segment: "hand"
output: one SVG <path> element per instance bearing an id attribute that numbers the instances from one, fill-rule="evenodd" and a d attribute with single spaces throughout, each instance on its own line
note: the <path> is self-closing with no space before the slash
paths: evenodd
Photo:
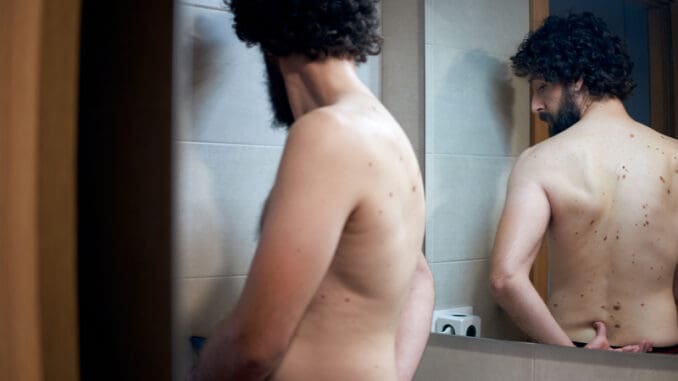
<path id="1" fill-rule="evenodd" d="M 643 353 L 652 351 L 652 343 L 646 340 L 641 340 L 640 344 L 632 344 L 617 348 L 612 348 L 609 344 L 607 336 L 607 330 L 606 325 L 602 322 L 594 322 L 593 326 L 596 330 L 596 336 L 584 347 L 590 349 L 597 349 L 621 352 L 638 352 Z"/>

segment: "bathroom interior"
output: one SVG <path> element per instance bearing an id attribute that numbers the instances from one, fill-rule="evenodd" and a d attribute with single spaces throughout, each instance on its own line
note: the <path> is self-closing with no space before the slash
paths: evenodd
<path id="1" fill-rule="evenodd" d="M 257 226 L 264 200 L 272 184 L 287 133 L 272 127 L 260 53 L 239 42 L 230 26 L 231 16 L 221 0 L 184 0 L 144 3 L 122 1 L 103 8 L 91 1 L 70 1 L 63 7 L 35 0 L 43 9 L 0 8 L 0 25 L 18 29 L 19 20 L 35 18 L 34 34 L 29 25 L 12 36 L 0 37 L 0 71 L 3 82 L 25 84 L 40 92 L 23 91 L 0 108 L 0 120 L 8 126 L 0 137 L 0 209 L 4 210 L 0 226 L 2 296 L 0 334 L 22 344 L 0 350 L 0 371 L 26 379 L 164 379 L 185 380 L 196 356 L 190 337 L 208 337 L 238 300 L 257 242 Z M 427 215 L 424 251 L 435 280 L 435 310 L 457 309 L 474 317 L 474 329 L 432 334 L 414 380 L 676 380 L 678 364 L 669 356 L 589 351 L 531 343 L 496 304 L 489 292 L 489 258 L 511 168 L 521 151 L 547 137 L 546 126 L 530 114 L 530 90 L 526 81 L 511 74 L 508 60 L 527 33 L 549 14 L 590 10 L 603 18 L 628 45 L 638 86 L 625 103 L 632 117 L 670 136 L 678 136 L 678 20 L 678 6 L 670 0 L 385 0 L 380 4 L 384 45 L 382 53 L 357 68 L 361 78 L 401 123 L 414 147 L 425 178 Z M 34 38 L 33 67 L 7 60 L 22 37 Z M 533 269 L 532 280 L 543 297 L 548 292 L 548 260 L 545 246 Z M 11 106 L 33 114 L 31 135 L 19 129 Z M 1 86 L 0 95 L 7 100 L 10 87 Z M 19 169 L 34 179 L 9 174 Z M 30 220 L 19 218 L 29 210 Z"/>

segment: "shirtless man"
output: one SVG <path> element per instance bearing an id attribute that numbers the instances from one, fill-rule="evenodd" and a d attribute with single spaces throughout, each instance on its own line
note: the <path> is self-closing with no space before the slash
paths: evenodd
<path id="1" fill-rule="evenodd" d="M 364 62 L 367 54 L 378 54 L 382 40 L 377 33 L 378 19 L 375 0 L 322 1 L 318 0 L 232 0 L 229 5 L 233 13 L 236 33 L 245 43 L 261 46 L 269 76 L 269 88 L 277 122 L 289 128 L 279 170 L 263 216 L 260 240 L 243 293 L 232 314 L 209 339 L 192 377 L 196 380 L 349 380 L 380 381 L 411 380 L 427 342 L 433 303 L 433 281 L 422 251 L 425 209 L 422 179 L 413 148 L 400 126 L 357 76 L 355 62 Z"/>
<path id="2" fill-rule="evenodd" d="M 522 153 L 515 165 L 509 180 L 506 203 L 497 234 L 493 254 L 491 286 L 497 301 L 526 333 L 539 342 L 569 346 L 586 343 L 595 348 L 621 347 L 621 351 L 649 351 L 653 343 L 655 352 L 670 351 L 678 342 L 676 266 L 678 262 L 678 142 L 634 121 L 627 113 L 622 102 L 634 86 L 630 77 L 632 65 L 619 39 L 611 34 L 602 20 L 588 13 L 562 17 L 548 17 L 542 26 L 525 40 L 512 60 L 515 74 L 529 79 L 533 94 L 530 108 L 549 124 L 552 137 Z M 529 272 L 547 232 L 550 257 L 550 294 L 546 305 L 529 280 Z"/>

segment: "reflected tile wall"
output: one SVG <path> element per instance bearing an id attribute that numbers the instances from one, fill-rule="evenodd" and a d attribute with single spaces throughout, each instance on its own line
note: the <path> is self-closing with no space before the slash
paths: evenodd
<path id="1" fill-rule="evenodd" d="M 427 180 L 427 225 L 426 248 L 429 262 L 438 262 L 488 258 L 494 239 L 496 224 L 502 211 L 505 197 L 508 176 L 515 160 L 513 157 L 436 154 L 428 154 L 427 159 L 429 174 Z"/>
<path id="2" fill-rule="evenodd" d="M 517 338 L 522 336 L 493 301 L 488 290 L 489 260 L 499 217 L 503 208 L 507 179 L 515 159 L 529 144 L 529 89 L 525 80 L 512 76 L 508 60 L 529 30 L 529 0 L 425 0 L 426 131 L 426 151 L 427 223 L 426 252 L 436 280 L 436 309 L 470 304 L 482 319 L 483 336 Z"/>
<path id="3" fill-rule="evenodd" d="M 258 48 L 248 48 L 236 38 L 231 25 L 232 17 L 220 0 L 187 0 L 178 2 L 175 39 L 174 109 L 175 113 L 175 167 L 174 296 L 174 377 L 178 380 L 185 380 L 193 361 L 189 339 L 190 335 L 209 335 L 217 323 L 226 316 L 235 304 L 244 285 L 257 242 L 257 230 L 262 206 L 273 183 L 286 135 L 285 129 L 271 129 L 272 114 L 269 105 L 261 54 Z M 376 95 L 380 96 L 381 80 L 380 57 L 371 57 L 366 64 L 358 65 L 358 74 Z"/>

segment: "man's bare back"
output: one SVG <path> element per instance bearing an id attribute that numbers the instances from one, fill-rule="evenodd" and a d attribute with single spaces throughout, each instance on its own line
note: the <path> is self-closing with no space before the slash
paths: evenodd
<path id="1" fill-rule="evenodd" d="M 543 188 L 551 207 L 548 239 L 550 258 L 550 292 L 548 307 L 558 323 L 573 341 L 588 342 L 596 335 L 592 323 L 598 320 L 607 323 L 609 344 L 621 346 L 647 339 L 658 347 L 678 344 L 678 320 L 674 290 L 674 281 L 678 259 L 678 147 L 677 140 L 659 134 L 647 127 L 634 122 L 623 113 L 612 114 L 590 110 L 588 117 L 564 132 L 526 151 L 520 159 Z"/>
<path id="2" fill-rule="evenodd" d="M 274 376 L 273 380 L 396 380 L 396 337 L 413 280 L 424 257 L 421 252 L 424 230 L 424 197 L 422 180 L 414 153 L 402 129 L 375 98 L 366 94 L 349 95 L 335 105 L 319 109 L 305 116 L 314 123 L 303 123 L 291 129 L 283 160 L 297 152 L 308 154 L 310 139 L 317 142 L 312 151 L 329 149 L 341 156 L 321 155 L 313 160 L 341 160 L 338 170 L 343 174 L 328 172 L 327 176 L 340 178 L 344 185 L 337 192 L 353 191 L 355 203 L 341 232 L 334 256 L 298 326 L 287 352 Z M 274 188 L 269 201 L 275 204 L 277 197 L 284 197 Z M 329 194 L 324 202 L 331 205 L 337 201 Z M 329 169 L 338 164 L 317 162 L 317 166 L 326 165 Z M 355 189 L 346 188 L 346 182 L 355 185 Z"/>
<path id="3" fill-rule="evenodd" d="M 524 332 L 539 342 L 567 346 L 584 343 L 586 348 L 637 352 L 645 352 L 654 347 L 678 344 L 678 325 L 674 283 L 678 253 L 678 199 L 674 191 L 678 183 L 678 142 L 634 121 L 626 111 L 623 101 L 633 91 L 632 62 L 621 39 L 613 34 L 602 19 L 590 12 L 550 16 L 521 43 L 511 60 L 514 73 L 529 80 L 531 91 L 531 111 L 549 126 L 550 138 L 523 152 L 512 170 L 507 189 L 507 195 L 493 250 L 491 286 L 495 298 Z M 530 271 L 546 235 L 549 245 L 549 296 L 546 304 L 530 280 Z"/>

